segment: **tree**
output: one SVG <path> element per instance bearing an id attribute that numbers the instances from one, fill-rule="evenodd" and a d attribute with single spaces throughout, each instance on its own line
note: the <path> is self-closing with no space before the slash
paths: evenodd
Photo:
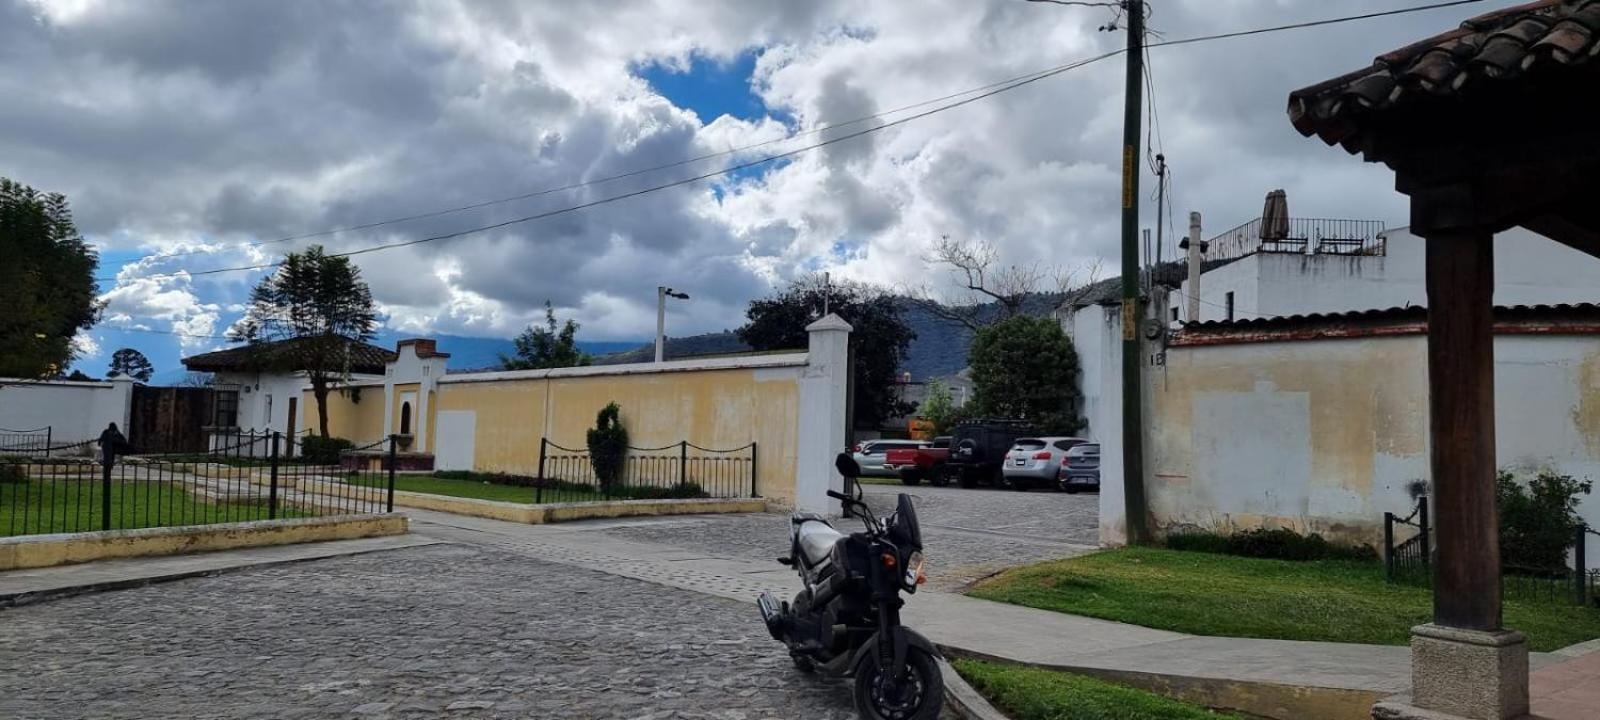
<path id="1" fill-rule="evenodd" d="M 123 348 L 116 351 L 111 358 L 108 377 L 112 377 L 120 375 L 130 377 L 141 382 L 148 382 L 153 373 L 153 366 L 144 354 L 134 348 Z"/>
<path id="2" fill-rule="evenodd" d="M 1077 381 L 1079 365 L 1075 350 L 1057 322 L 1051 319 L 1019 315 L 982 329 L 975 336 L 970 355 L 974 390 L 973 404 L 981 414 L 1029 421 L 1040 433 L 1070 435 L 1081 429 L 1083 424 L 1077 412 L 1081 396 Z"/>
<path id="3" fill-rule="evenodd" d="M 0 177 L 0 258 L 0 316 L 0 377 L 36 379 L 56 376 L 77 357 L 72 342 L 78 331 L 91 327 L 98 319 L 102 304 L 97 299 L 94 277 L 99 257 L 76 230 L 66 198 L 59 193 L 44 193 Z"/>
<path id="4" fill-rule="evenodd" d="M 872 286 L 850 282 L 827 284 L 820 276 L 811 276 L 794 281 L 784 290 L 772 296 L 752 301 L 745 315 L 750 322 L 737 330 L 739 338 L 754 349 L 763 351 L 805 348 L 809 341 L 805 327 L 823 316 L 824 306 L 853 326 L 849 344 L 854 351 L 854 412 L 857 425 L 877 427 L 886 419 L 907 414 L 913 409 L 901 399 L 896 374 L 907 353 L 915 334 L 903 320 L 898 299 Z"/>
<path id="5" fill-rule="evenodd" d="M 918 409 L 918 415 L 934 425 L 933 433 L 937 436 L 947 435 L 964 416 L 963 407 L 956 404 L 949 388 L 942 381 L 933 380 L 928 383 L 925 397 Z"/>
<path id="6" fill-rule="evenodd" d="M 1081 296 L 1093 285 L 1099 269 L 1098 264 L 1088 267 L 1087 282 L 1078 284 L 1079 272 L 1060 266 L 1048 266 L 1037 262 L 1027 265 L 1002 265 L 997 246 L 981 241 L 962 241 L 943 236 L 933 252 L 930 263 L 948 270 L 956 291 L 944 303 L 936 300 L 933 292 L 924 287 L 907 289 L 905 294 L 918 300 L 929 313 L 942 320 L 960 325 L 974 331 L 1019 315 L 1028 314 L 1029 301 L 1040 297 L 1050 309 Z"/>
<path id="7" fill-rule="evenodd" d="M 278 269 L 253 289 L 247 314 L 233 335 L 256 347 L 255 362 L 265 369 L 305 371 L 316 401 L 320 434 L 328 437 L 327 398 L 331 389 L 348 378 L 350 343 L 370 340 L 376 327 L 376 315 L 370 290 L 349 258 L 328 256 L 321 246 L 312 246 L 301 252 L 287 254 Z"/>
<path id="8" fill-rule="evenodd" d="M 545 327 L 528 326 L 514 341 L 515 356 L 499 355 L 503 370 L 543 369 L 591 365 L 592 357 L 578 349 L 575 339 L 579 324 L 569 319 L 559 326 L 551 304 L 547 299 L 545 303 Z"/>

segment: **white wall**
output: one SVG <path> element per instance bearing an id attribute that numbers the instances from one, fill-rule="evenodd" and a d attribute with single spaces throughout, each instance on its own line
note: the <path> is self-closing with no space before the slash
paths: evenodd
<path id="1" fill-rule="evenodd" d="M 1243 527 L 1282 525 L 1319 532 L 1341 540 L 1379 543 L 1384 511 L 1407 514 L 1412 506 L 1408 485 L 1429 478 L 1429 429 L 1425 334 L 1392 337 L 1308 340 L 1170 348 L 1165 386 L 1158 367 L 1149 374 L 1154 410 L 1149 420 L 1153 437 L 1147 443 L 1147 484 L 1153 512 L 1160 526 Z M 1525 478 L 1544 470 L 1600 481 L 1600 335 L 1514 334 L 1495 338 L 1496 464 Z M 1600 525 L 1600 496 L 1583 498 L 1580 512 L 1591 525 Z M 1589 557 L 1600 557 L 1600 538 L 1589 538 Z M 1111 531 L 1103 501 L 1102 533 Z"/>
<path id="2" fill-rule="evenodd" d="M 103 382 L 0 380 L 0 428 L 15 430 L 29 430 L 51 426 L 51 443 L 57 446 L 95 439 L 114 421 L 124 434 L 128 427 L 134 381 L 126 377 Z"/>
<path id="3" fill-rule="evenodd" d="M 1385 232 L 1387 256 L 1358 256 L 1323 254 L 1257 253 L 1201 275 L 1201 321 L 1225 319 L 1224 294 L 1235 292 L 1236 319 L 1425 305 L 1424 240 L 1403 228 Z M 1498 234 L 1495 239 L 1496 304 L 1502 305 L 1560 304 L 1600 301 L 1600 260 L 1519 227 Z M 1175 294 L 1172 302 L 1182 308 L 1183 297 Z M 1190 292 L 1186 281 L 1181 294 Z"/>

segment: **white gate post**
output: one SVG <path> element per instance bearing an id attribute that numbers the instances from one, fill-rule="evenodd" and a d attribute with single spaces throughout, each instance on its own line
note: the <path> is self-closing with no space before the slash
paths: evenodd
<path id="1" fill-rule="evenodd" d="M 800 385 L 800 414 L 798 431 L 795 494 L 796 509 L 834 515 L 839 513 L 839 504 L 826 496 L 827 489 L 843 491 L 843 479 L 833 467 L 834 456 L 846 449 L 846 418 L 849 380 L 848 345 L 852 327 L 836 314 L 830 314 L 806 327 L 809 337 L 807 363 Z"/>

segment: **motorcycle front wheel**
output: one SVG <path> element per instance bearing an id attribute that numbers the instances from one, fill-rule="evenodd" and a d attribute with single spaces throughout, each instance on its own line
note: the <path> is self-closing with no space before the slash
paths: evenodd
<path id="1" fill-rule="evenodd" d="M 876 653 L 870 654 L 857 669 L 854 680 L 854 699 L 860 717 L 866 720 L 937 720 L 943 705 L 943 681 L 936 661 L 932 655 L 916 647 L 907 649 L 906 675 L 896 687 L 890 689 L 887 676 L 880 667 Z"/>

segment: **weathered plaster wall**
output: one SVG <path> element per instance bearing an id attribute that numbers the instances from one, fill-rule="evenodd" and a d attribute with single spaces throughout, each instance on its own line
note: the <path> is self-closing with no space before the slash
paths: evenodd
<path id="1" fill-rule="evenodd" d="M 1204 528 L 1287 526 L 1349 541 L 1379 543 L 1384 511 L 1406 514 L 1412 506 L 1408 484 L 1429 478 L 1426 344 L 1423 335 L 1397 337 L 1260 343 L 1169 348 L 1166 367 L 1151 370 L 1152 423 L 1148 449 L 1148 485 L 1152 512 L 1162 527 L 1196 526 Z M 1600 336 L 1530 334 L 1499 336 L 1496 341 L 1497 465 L 1525 472 L 1547 469 L 1600 480 Z M 1581 509 L 1591 523 L 1600 524 L 1600 499 L 1588 498 Z"/>
<path id="2" fill-rule="evenodd" d="M 127 432 L 134 380 L 122 378 L 112 381 L 96 382 L 15 380 L 0 377 L 0 428 L 16 431 L 32 430 L 49 426 L 52 430 L 50 438 L 53 444 L 59 446 L 98 438 L 110 423 L 116 423 L 123 432 Z"/>
<path id="3" fill-rule="evenodd" d="M 373 443 L 383 438 L 383 416 L 385 408 L 382 384 L 365 384 L 341 389 L 329 395 L 329 432 L 331 436 L 349 439 L 359 446 Z M 310 390 L 304 390 L 299 403 L 302 420 L 297 426 L 300 430 L 316 428 L 316 408 L 314 396 Z"/>

